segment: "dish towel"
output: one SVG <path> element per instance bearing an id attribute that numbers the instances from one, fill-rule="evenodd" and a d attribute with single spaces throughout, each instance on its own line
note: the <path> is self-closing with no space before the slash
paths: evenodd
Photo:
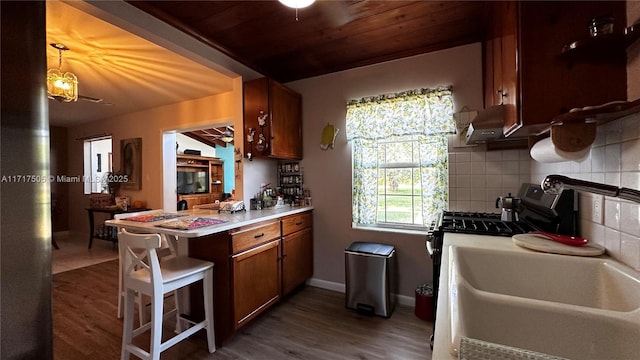
<path id="1" fill-rule="evenodd" d="M 458 355 L 459 360 L 567 360 L 567 359 L 533 351 L 507 346 L 470 338 L 462 337 L 460 343 Z"/>

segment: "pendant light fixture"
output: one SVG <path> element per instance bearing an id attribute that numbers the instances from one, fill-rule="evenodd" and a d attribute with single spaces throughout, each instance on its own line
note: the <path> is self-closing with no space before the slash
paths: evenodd
<path id="1" fill-rule="evenodd" d="M 47 70 L 47 90 L 48 98 L 64 102 L 78 101 L 78 81 L 76 75 L 70 72 L 62 72 L 62 52 L 70 49 L 63 44 L 59 43 L 52 43 L 49 45 L 58 50 L 59 56 L 58 68 L 52 68 Z"/>
<path id="2" fill-rule="evenodd" d="M 288 7 L 293 8 L 295 9 L 296 13 L 296 21 L 298 21 L 298 9 L 307 7 L 314 3 L 316 1 L 314 0 L 278 0 L 279 2 Z"/>

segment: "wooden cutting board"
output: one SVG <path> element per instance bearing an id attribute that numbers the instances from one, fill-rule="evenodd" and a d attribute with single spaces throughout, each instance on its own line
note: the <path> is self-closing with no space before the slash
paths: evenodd
<path id="1" fill-rule="evenodd" d="M 512 237 L 513 242 L 517 245 L 529 249 L 544 252 L 558 254 L 580 256 L 597 256 L 601 255 L 605 252 L 604 248 L 596 244 L 588 244 L 581 246 L 572 246 L 563 244 L 549 239 L 541 235 L 531 234 L 519 234 Z"/>

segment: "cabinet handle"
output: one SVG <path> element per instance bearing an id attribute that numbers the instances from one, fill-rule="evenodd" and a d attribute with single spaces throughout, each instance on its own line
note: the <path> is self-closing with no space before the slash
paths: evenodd
<path id="1" fill-rule="evenodd" d="M 255 235 L 254 238 L 256 239 L 264 236 L 264 233 L 260 233 L 262 234 Z"/>
<path id="2" fill-rule="evenodd" d="M 295 225 L 298 226 L 303 224 L 303 222 L 296 222 Z"/>

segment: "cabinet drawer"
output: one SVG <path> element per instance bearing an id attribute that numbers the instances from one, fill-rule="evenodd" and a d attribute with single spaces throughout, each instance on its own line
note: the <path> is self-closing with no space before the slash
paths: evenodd
<path id="1" fill-rule="evenodd" d="M 268 223 L 261 223 L 254 226 L 242 227 L 231 231 L 232 241 L 232 249 L 234 255 L 238 253 L 274 239 L 280 237 L 280 226 L 279 222 L 272 222 Z"/>
<path id="2" fill-rule="evenodd" d="M 283 236 L 285 236 L 292 233 L 312 226 L 312 212 L 307 212 L 289 216 L 282 219 L 282 230 Z"/>

